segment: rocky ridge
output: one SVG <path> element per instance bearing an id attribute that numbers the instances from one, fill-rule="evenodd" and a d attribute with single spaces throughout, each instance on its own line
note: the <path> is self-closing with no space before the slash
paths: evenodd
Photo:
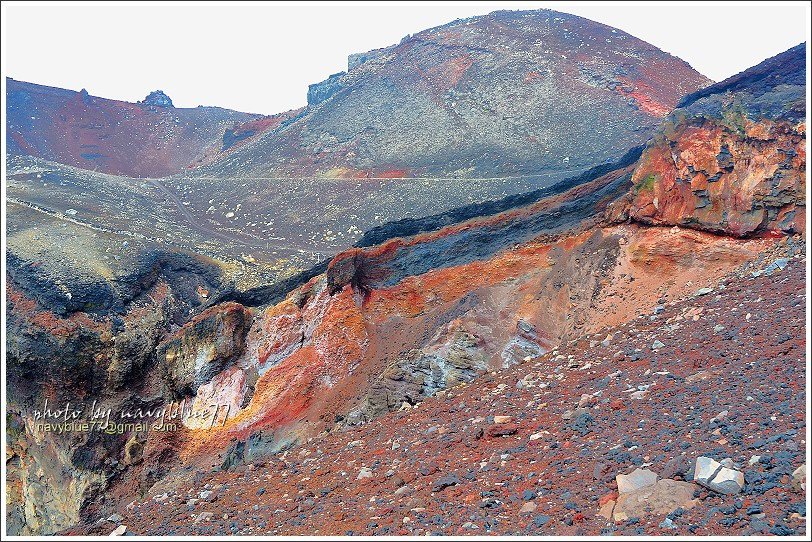
<path id="1" fill-rule="evenodd" d="M 103 173 L 140 177 L 186 176 L 228 178 L 240 177 L 281 178 L 321 177 L 334 178 L 455 178 L 536 177 L 547 181 L 560 179 L 599 163 L 614 162 L 631 146 L 642 144 L 681 97 L 711 82 L 684 62 L 622 31 L 578 17 L 549 10 L 502 12 L 457 21 L 408 36 L 397 45 L 349 56 L 347 69 L 307 88 L 307 107 L 264 117 L 212 107 L 176 108 L 164 91 L 156 90 L 136 104 L 91 96 L 86 90 L 76 92 L 7 79 L 8 150 L 11 155 L 33 157 Z"/>

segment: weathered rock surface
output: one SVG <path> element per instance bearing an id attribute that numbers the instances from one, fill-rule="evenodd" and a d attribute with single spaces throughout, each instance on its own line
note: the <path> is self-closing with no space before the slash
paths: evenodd
<path id="1" fill-rule="evenodd" d="M 213 377 L 227 368 L 229 363 L 242 354 L 245 336 L 250 325 L 251 315 L 244 307 L 236 303 L 227 303 L 210 308 L 198 315 L 182 328 L 158 345 L 157 352 L 158 360 L 168 375 L 168 380 L 173 392 L 179 396 L 193 395 L 199 387 L 211 381 Z"/>
<path id="2" fill-rule="evenodd" d="M 696 459 L 694 481 L 717 492 L 725 494 L 737 494 L 744 488 L 745 478 L 743 473 L 716 461 L 708 457 L 701 456 Z"/>
<path id="3" fill-rule="evenodd" d="M 103 412 L 110 408 L 111 414 L 157 407 L 171 397 L 161 395 L 165 384 L 156 363 L 156 347 L 169 326 L 183 321 L 192 309 L 201 304 L 196 287 L 214 291 L 222 287 L 218 269 L 186 255 L 155 254 L 115 280 L 96 282 L 93 277 L 79 276 L 69 284 L 53 276 L 46 266 L 9 257 L 7 288 L 7 406 L 12 428 L 7 435 L 10 485 L 15 488 L 9 500 L 9 523 L 18 534 L 51 533 L 77 523 L 95 509 L 98 495 L 136 471 L 154 469 L 154 455 L 160 455 L 163 446 L 157 442 L 145 453 L 146 434 L 46 430 L 37 426 L 35 411 L 44 409 L 46 399 L 52 410 L 62 409 L 68 404 L 85 410 L 80 421 L 87 421 L 90 405 Z M 170 456 L 165 455 L 162 462 L 168 466 Z"/>
<path id="4" fill-rule="evenodd" d="M 619 215 L 650 224 L 687 226 L 714 232 L 743 236 L 767 231 L 798 232 L 804 230 L 806 180 L 805 176 L 806 160 L 805 47 L 803 43 L 738 75 L 684 100 L 681 107 L 667 117 L 647 147 L 633 175 L 635 186 L 627 201 L 614 210 Z"/>
<path id="5" fill-rule="evenodd" d="M 325 101 L 342 89 L 341 82 L 342 76 L 346 75 L 346 72 L 342 72 L 331 75 L 329 78 L 322 82 L 313 84 L 308 86 L 307 100 L 308 106 L 313 106 Z"/>
<path id="6" fill-rule="evenodd" d="M 448 331 L 448 335 L 442 329 L 443 337 L 424 349 L 411 352 L 406 358 L 400 359 L 385 369 L 378 380 L 372 384 L 360 413 L 361 419 L 368 420 L 399 408 L 405 403 L 414 405 L 441 390 L 471 381 L 481 372 L 489 368 L 489 359 L 479 338 L 466 331 L 458 329 Z"/>
<path id="7" fill-rule="evenodd" d="M 619 474 L 616 478 L 618 491 L 621 495 L 633 492 L 648 486 L 652 486 L 657 483 L 658 478 L 657 474 L 647 469 L 642 469 L 638 468 L 628 475 Z"/>
<path id="8" fill-rule="evenodd" d="M 694 484 L 667 479 L 663 479 L 652 484 L 646 485 L 629 492 L 622 492 L 613 508 L 612 517 L 615 522 L 627 521 L 631 518 L 640 518 L 652 515 L 664 515 L 669 514 L 680 508 L 684 510 L 693 508 L 698 501 L 694 499 L 694 492 L 696 488 Z"/>

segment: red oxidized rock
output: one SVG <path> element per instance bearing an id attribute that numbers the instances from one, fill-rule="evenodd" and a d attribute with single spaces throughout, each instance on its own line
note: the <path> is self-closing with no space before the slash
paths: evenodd
<path id="1" fill-rule="evenodd" d="M 505 424 L 496 424 L 489 426 L 486 432 L 487 436 L 492 437 L 497 437 L 513 435 L 517 433 L 519 428 L 516 424 L 510 423 Z"/>

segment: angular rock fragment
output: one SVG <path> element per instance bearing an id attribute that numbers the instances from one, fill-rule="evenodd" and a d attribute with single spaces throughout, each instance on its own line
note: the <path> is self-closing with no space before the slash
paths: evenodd
<path id="1" fill-rule="evenodd" d="M 537 508 L 536 504 L 532 502 L 527 502 L 522 505 L 522 506 L 520 510 L 520 514 L 529 514 L 535 512 Z"/>
<path id="2" fill-rule="evenodd" d="M 793 484 L 802 491 L 806 491 L 806 468 L 805 464 L 797 468 L 792 474 L 793 480 Z"/>
<path id="3" fill-rule="evenodd" d="M 613 512 L 616 502 L 615 500 L 609 500 L 601 506 L 597 514 L 598 516 L 602 517 L 607 520 L 612 520 L 613 516 Z"/>
<path id="4" fill-rule="evenodd" d="M 744 488 L 744 474 L 741 472 L 714 460 L 708 457 L 701 456 L 696 459 L 694 481 L 701 485 L 719 493 L 731 495 L 739 493 Z"/>
<path id="5" fill-rule="evenodd" d="M 432 492 L 438 492 L 443 490 L 448 487 L 459 484 L 460 480 L 457 476 L 452 474 L 444 476 L 435 481 L 432 486 Z"/>
<path id="6" fill-rule="evenodd" d="M 518 432 L 518 427 L 516 424 L 508 423 L 503 423 L 499 424 L 495 424 L 488 427 L 486 434 L 490 437 L 496 437 L 507 436 L 515 434 Z"/>

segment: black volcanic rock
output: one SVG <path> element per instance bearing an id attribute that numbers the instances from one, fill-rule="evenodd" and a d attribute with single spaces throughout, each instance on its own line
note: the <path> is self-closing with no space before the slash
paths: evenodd
<path id="1" fill-rule="evenodd" d="M 148 94 L 142 103 L 146 105 L 150 105 L 160 107 L 174 107 L 171 99 L 161 90 L 155 90 Z"/>

